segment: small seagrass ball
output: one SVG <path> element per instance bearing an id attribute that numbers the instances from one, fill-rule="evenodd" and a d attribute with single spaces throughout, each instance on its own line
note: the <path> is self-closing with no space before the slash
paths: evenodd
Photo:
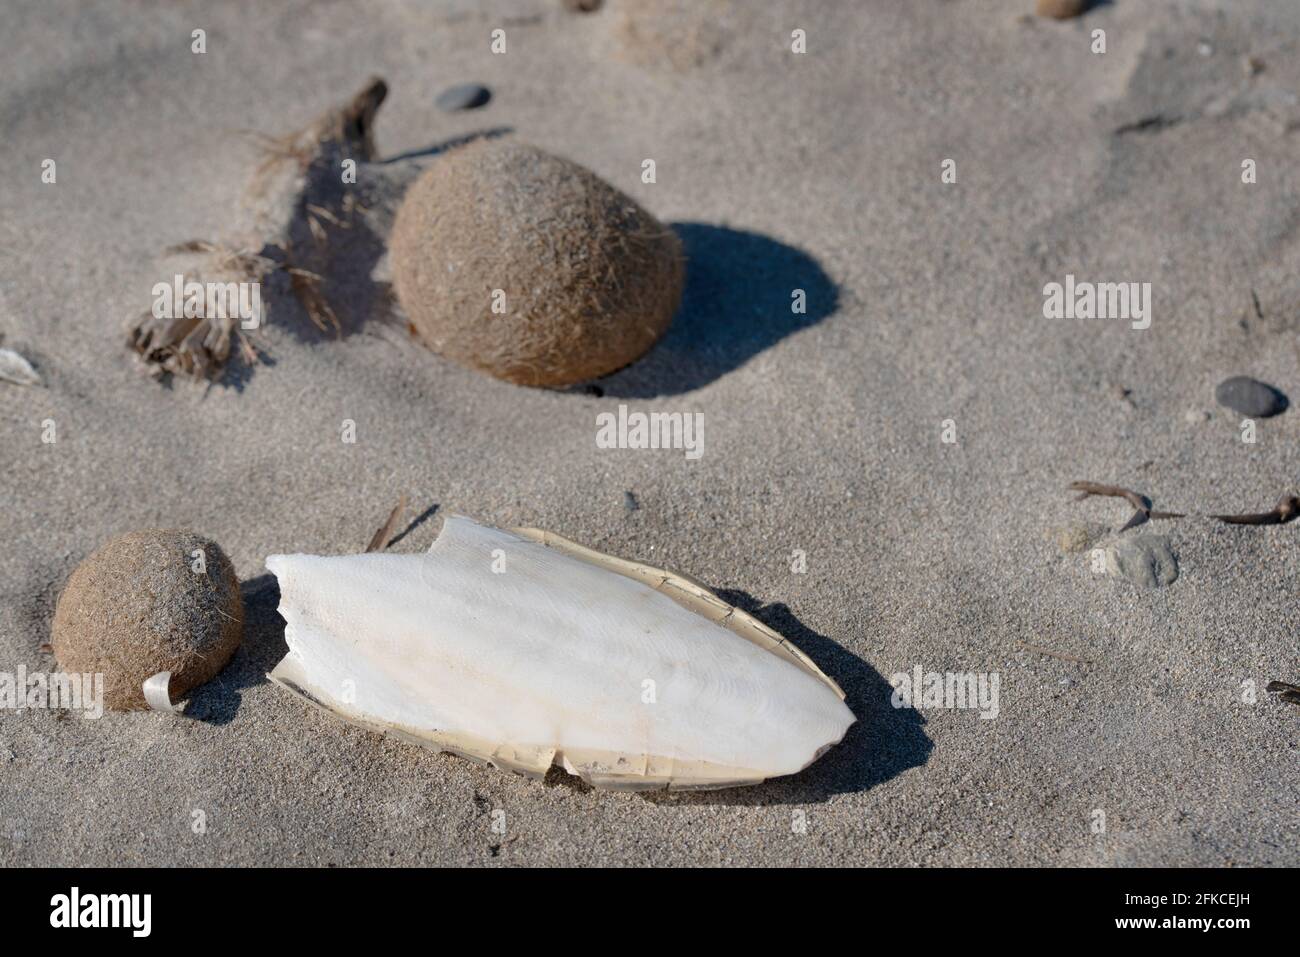
<path id="1" fill-rule="evenodd" d="M 501 379 L 528 386 L 564 386 L 612 373 L 643 355 L 668 328 L 680 302 L 685 276 L 679 238 L 638 204 L 582 166 L 520 142 L 479 140 L 440 157 L 409 189 L 396 216 L 391 245 L 394 281 L 398 298 L 419 335 L 435 352 Z"/>
<path id="2" fill-rule="evenodd" d="M 75 568 L 58 601 L 52 627 L 52 646 L 61 671 L 68 673 L 103 673 L 105 708 L 127 710 L 147 708 L 142 683 L 159 671 L 171 671 L 169 691 L 173 701 L 217 674 L 230 659 L 242 640 L 243 610 L 238 581 L 229 559 L 216 543 L 191 531 L 150 529 L 128 533 L 105 543 Z"/>

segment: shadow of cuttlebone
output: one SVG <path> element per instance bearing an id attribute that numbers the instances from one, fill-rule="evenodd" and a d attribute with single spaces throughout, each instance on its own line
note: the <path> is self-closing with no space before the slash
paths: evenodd
<path id="1" fill-rule="evenodd" d="M 824 802 L 836 794 L 863 792 L 927 761 L 934 744 L 924 732 L 924 718 L 914 709 L 893 707 L 891 700 L 894 690 L 885 677 L 856 655 L 829 638 L 808 627 L 782 602 L 764 605 L 742 590 L 720 589 L 715 592 L 722 600 L 742 609 L 790 640 L 843 688 L 846 703 L 856 718 L 842 741 L 801 772 L 751 786 L 709 791 L 654 791 L 641 793 L 646 801 L 737 806 L 800 805 Z"/>

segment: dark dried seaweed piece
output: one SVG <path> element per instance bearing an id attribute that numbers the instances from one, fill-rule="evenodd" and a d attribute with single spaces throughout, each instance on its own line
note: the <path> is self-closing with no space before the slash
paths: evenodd
<path id="1" fill-rule="evenodd" d="M 1122 487 L 1084 481 L 1071 482 L 1070 489 L 1081 493 L 1075 500 L 1080 501 L 1092 496 L 1102 496 L 1123 498 L 1135 508 L 1134 514 L 1120 530 L 1121 532 L 1144 523 L 1150 519 L 1164 519 L 1185 517 L 1182 513 L 1177 513 L 1153 510 L 1151 500 L 1144 495 Z"/>
<path id="2" fill-rule="evenodd" d="M 407 503 L 407 495 L 402 495 L 398 503 L 393 509 L 384 525 L 376 531 L 365 550 L 366 553 L 381 551 L 389 545 L 396 530 L 398 523 Z"/>
<path id="3" fill-rule="evenodd" d="M 128 324 L 127 346 L 139 354 L 155 375 L 180 372 L 204 378 L 224 366 L 230 355 L 233 335 L 239 334 L 243 356 L 257 355 L 237 329 L 240 319 L 233 316 L 157 316 L 148 311 Z M 167 254 L 201 254 L 213 257 L 216 270 L 222 281 L 259 282 L 280 264 L 264 256 L 204 239 L 194 239 L 166 248 Z M 191 274 L 190 279 L 201 282 L 204 277 Z"/>
<path id="4" fill-rule="evenodd" d="M 1292 496 L 1284 496 L 1273 511 L 1262 513 L 1252 513 L 1237 515 L 1212 515 L 1211 517 L 1230 524 L 1253 525 L 1274 525 L 1285 524 L 1300 516 L 1300 497 Z"/>
<path id="5" fill-rule="evenodd" d="M 1084 481 L 1071 482 L 1070 489 L 1082 493 L 1074 500 L 1081 501 L 1092 496 L 1099 496 L 1118 497 L 1126 499 L 1136 510 L 1145 512 L 1150 510 L 1151 502 L 1147 497 L 1122 487 Z"/>
<path id="6" fill-rule="evenodd" d="M 181 372 L 202 377 L 224 364 L 229 357 L 232 329 L 237 319 L 196 317 L 156 317 L 149 311 L 130 326 L 127 345 L 139 354 L 156 374 Z"/>
<path id="7" fill-rule="evenodd" d="M 363 88 L 341 107 L 331 109 L 309 125 L 280 137 L 256 134 L 263 144 L 265 155 L 254 176 L 255 183 L 286 159 L 296 161 L 300 171 L 306 170 L 328 153 L 328 163 L 348 157 L 360 161 L 371 161 L 378 155 L 374 145 L 373 130 L 375 117 L 388 92 L 387 84 L 380 77 L 371 77 Z"/>
<path id="8" fill-rule="evenodd" d="M 1280 700 L 1287 701 L 1294 704 L 1300 705 L 1300 686 L 1281 681 L 1275 680 L 1269 682 L 1265 689 L 1269 692 L 1277 695 Z"/>
<path id="9" fill-rule="evenodd" d="M 1075 500 L 1080 501 L 1092 496 L 1122 497 L 1135 507 L 1135 513 L 1120 531 L 1139 525 L 1150 519 L 1184 518 L 1186 514 L 1152 510 L 1150 499 L 1138 493 L 1121 487 L 1083 481 L 1075 481 L 1068 487 L 1072 490 L 1082 492 Z M 1213 514 L 1208 517 L 1230 524 L 1263 526 L 1285 524 L 1300 516 L 1300 497 L 1289 495 L 1282 497 L 1275 508 L 1269 512 L 1232 515 L 1226 514 Z"/>

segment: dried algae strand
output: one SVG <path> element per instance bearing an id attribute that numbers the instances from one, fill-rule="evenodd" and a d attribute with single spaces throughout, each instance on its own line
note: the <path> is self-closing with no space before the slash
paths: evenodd
<path id="1" fill-rule="evenodd" d="M 63 672 L 104 674 L 104 707 L 115 710 L 138 710 L 147 707 L 142 684 L 158 672 L 171 671 L 168 693 L 173 701 L 215 676 L 230 660 L 242 640 L 243 610 L 238 581 L 228 557 L 216 543 L 191 531 L 150 529 L 128 533 L 103 544 L 74 570 L 58 601 L 52 627 L 52 648 Z"/>
<path id="2" fill-rule="evenodd" d="M 185 281 L 259 284 L 279 271 L 287 276 L 287 287 L 319 329 L 339 333 L 342 325 L 321 290 L 332 234 L 348 229 L 357 198 L 342 174 L 346 162 L 367 163 L 375 157 L 373 130 L 376 114 L 388 91 L 383 79 L 373 78 L 343 105 L 329 110 L 306 127 L 282 137 L 260 137 L 265 155 L 253 173 L 243 201 L 248 221 L 237 239 L 191 241 L 169 249 L 167 253 L 196 255 Z M 180 315 L 146 313 L 128 324 L 127 344 L 156 377 L 175 372 L 209 379 L 225 366 L 237 341 L 248 364 L 258 361 L 257 351 L 240 327 L 240 317 L 225 310 L 213 311 L 208 304 Z"/>
<path id="3" fill-rule="evenodd" d="M 383 525 L 374 533 L 365 550 L 366 553 L 381 551 L 387 548 L 396 533 L 397 525 L 406 507 L 407 497 L 403 494 Z"/>
<path id="4" fill-rule="evenodd" d="M 1079 491 L 1076 501 L 1081 501 L 1092 496 L 1102 496 L 1122 498 L 1134 507 L 1135 513 L 1120 530 L 1121 532 L 1142 524 L 1149 519 L 1173 519 L 1189 517 L 1188 513 L 1177 513 L 1152 510 L 1150 498 L 1131 490 L 1116 486 L 1077 480 L 1069 486 L 1070 490 Z M 1286 494 L 1280 498 L 1273 510 L 1267 512 L 1236 514 L 1211 514 L 1205 516 L 1228 524 L 1249 525 L 1274 525 L 1287 524 L 1300 516 L 1300 496 Z"/>
<path id="5" fill-rule="evenodd" d="M 182 373 L 205 379 L 224 366 L 230 357 L 233 343 L 238 340 L 246 360 L 256 362 L 256 351 L 240 329 L 241 318 L 230 306 L 239 299 L 238 284 L 259 284 L 278 264 L 252 251 L 234 249 L 204 240 L 193 240 L 168 248 L 167 255 L 200 254 L 209 271 L 191 270 L 189 275 L 180 274 L 185 284 L 195 283 L 206 292 L 190 309 L 179 305 L 176 309 L 145 313 L 128 326 L 127 345 L 143 358 L 151 374 Z M 222 286 L 224 308 L 215 310 L 206 295 L 209 281 Z"/>
<path id="6" fill-rule="evenodd" d="M 532 386 L 566 386 L 613 372 L 642 356 L 668 328 L 681 300 L 685 264 L 679 239 L 637 203 L 578 164 L 519 142 L 479 140 L 441 157 L 410 187 L 397 214 L 391 246 L 397 296 L 421 338 L 437 353 L 506 381 Z"/>

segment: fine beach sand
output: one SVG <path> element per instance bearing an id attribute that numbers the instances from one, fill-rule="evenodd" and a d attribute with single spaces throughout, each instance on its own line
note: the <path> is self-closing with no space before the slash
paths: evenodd
<path id="1" fill-rule="evenodd" d="M 404 4 L 72 2 L 6 8 L 0 40 L 0 345 L 27 356 L 45 384 L 0 388 L 0 671 L 56 669 L 45 651 L 56 598 L 73 567 L 110 536 L 145 526 L 187 526 L 221 543 L 245 586 L 245 642 L 225 672 L 193 695 L 186 720 L 150 713 L 0 712 L 0 865 L 451 864 L 1298 865 L 1296 708 L 1263 691 L 1269 680 L 1300 681 L 1300 524 L 1237 528 L 1194 517 L 1123 533 L 1166 535 L 1180 568 L 1174 583 L 1150 590 L 1094 573 L 1089 549 L 1111 543 L 1131 510 L 1117 498 L 1073 502 L 1071 480 L 1125 485 L 1173 512 L 1264 512 L 1299 484 L 1300 409 L 1257 423 L 1257 442 L 1241 442 L 1240 416 L 1214 404 L 1215 383 L 1241 373 L 1300 396 L 1300 6 L 1285 0 L 1114 0 L 1071 22 L 1035 19 L 1032 0 L 900 0 L 673 4 L 655 21 L 619 2 L 580 16 L 549 0 Z M 539 783 L 348 727 L 265 680 L 286 649 L 267 554 L 359 552 L 402 494 L 410 502 L 394 552 L 426 550 L 449 512 L 502 526 L 527 525 L 698 578 L 790 638 L 843 687 L 858 720 L 842 743 L 801 774 L 740 791 L 641 795 L 593 791 L 556 771 Z M 152 284 L 171 275 L 164 247 L 227 233 L 260 152 L 246 129 L 278 137 L 350 97 L 374 73 L 390 84 L 374 133 L 380 154 L 418 171 L 449 141 L 484 131 L 517 137 L 589 167 L 678 231 L 688 255 L 686 300 L 670 333 L 646 359 L 588 389 L 545 392 L 501 383 L 437 357 L 413 341 L 389 295 L 386 258 L 363 284 L 334 283 L 343 336 L 322 335 L 289 300 L 255 337 L 268 361 L 209 387 L 149 380 L 124 345 L 123 321 L 148 309 Z M 705 453 L 597 449 L 595 417 L 623 403 L 633 410 L 705 413 Z M 1152 324 L 1043 318 L 1043 286 L 1065 278 L 1152 283 Z M 999 674 L 1000 714 L 891 708 L 889 677 L 921 669 Z M 440 90 L 474 80 L 493 90 L 486 108 L 447 115 L 433 105 Z M 808 292 L 808 314 L 790 315 L 793 288 Z M 507 30 L 507 54 L 489 53 L 494 28 Z M 1241 183 L 1242 159 L 1257 161 L 1258 183 Z M 939 182 L 943 159 L 956 160 L 957 184 Z M 790 53 L 794 28 L 807 31 L 807 54 Z M 57 183 L 41 184 L 43 159 L 57 160 Z M 1094 28 L 1108 34 L 1104 56 L 1088 49 Z M 202 27 L 208 52 L 192 54 L 190 31 Z M 657 183 L 641 182 L 643 159 L 656 160 Z M 343 420 L 356 422 L 356 444 L 339 440 Z"/>

